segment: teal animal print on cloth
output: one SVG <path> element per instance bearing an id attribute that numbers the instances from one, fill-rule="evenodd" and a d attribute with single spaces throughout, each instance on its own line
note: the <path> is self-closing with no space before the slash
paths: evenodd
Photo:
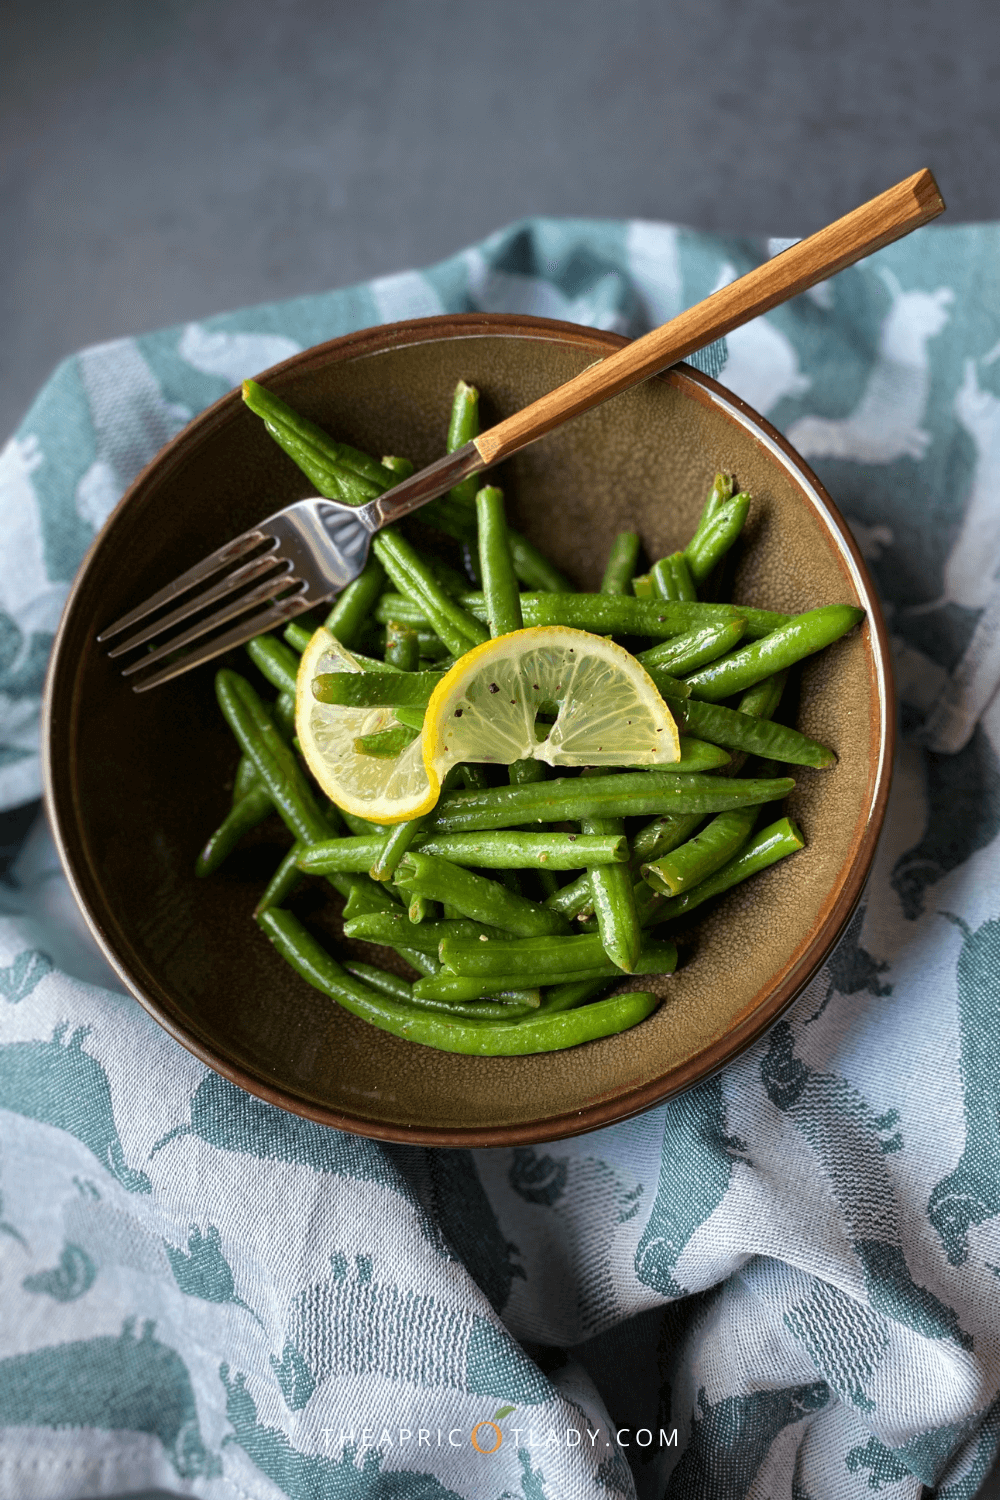
<path id="1" fill-rule="evenodd" d="M 448 1387 L 534 1405 L 552 1398 L 552 1385 L 504 1331 L 482 1316 L 444 1303 L 438 1298 L 373 1278 L 370 1257 L 356 1256 L 352 1269 L 341 1252 L 332 1257 L 333 1277 L 305 1287 L 295 1299 L 285 1337 L 286 1349 L 293 1348 L 316 1385 L 333 1378 L 372 1375 L 425 1387 Z M 415 1326 L 422 1330 L 419 1342 L 412 1337 Z"/>
<path id="2" fill-rule="evenodd" d="M 959 754 L 939 754 L 927 749 L 923 752 L 929 813 L 926 828 L 919 843 L 899 857 L 892 873 L 892 884 L 899 896 L 905 915 L 914 920 L 924 911 L 929 888 L 991 843 L 1000 829 L 1000 760 L 988 736 L 979 728 Z"/>
<path id="3" fill-rule="evenodd" d="M 196 1406 L 187 1367 L 175 1351 L 156 1339 L 152 1322 L 145 1323 L 139 1336 L 134 1333 L 134 1320 L 128 1319 L 118 1337 L 101 1337 L 35 1349 L 28 1353 L 0 1360 L 0 1423 L 9 1426 L 61 1428 L 95 1428 L 153 1434 L 158 1438 L 179 1478 L 209 1477 L 222 1471 L 217 1457 L 206 1450 L 200 1433 Z"/>
<path id="4" fill-rule="evenodd" d="M 499 1315 L 507 1303 L 513 1279 L 525 1277 L 524 1269 L 518 1262 L 518 1249 L 500 1231 L 494 1211 L 484 1190 L 471 1152 L 456 1149 L 445 1152 L 428 1153 L 427 1161 L 433 1221 L 438 1227 L 445 1243 L 462 1262 Z"/>
<path id="5" fill-rule="evenodd" d="M 260 1323 L 260 1319 L 244 1300 L 236 1295 L 233 1273 L 221 1250 L 221 1238 L 218 1228 L 210 1223 L 204 1235 L 198 1225 L 191 1225 L 186 1252 L 164 1241 L 164 1246 L 177 1286 L 187 1295 L 215 1303 L 230 1303 L 246 1310 Z"/>
<path id="6" fill-rule="evenodd" d="M 220 1366 L 219 1374 L 226 1393 L 226 1414 L 234 1432 L 224 1437 L 224 1444 L 238 1444 L 250 1459 L 290 1500 L 375 1500 L 375 1496 L 395 1500 L 462 1500 L 454 1491 L 445 1488 L 432 1474 L 382 1468 L 382 1454 L 376 1449 L 366 1449 L 358 1463 L 358 1446 L 348 1444 L 337 1461 L 320 1454 L 307 1454 L 296 1449 L 281 1430 L 259 1423 L 256 1404 L 247 1389 L 245 1374 L 232 1374 L 225 1363 Z"/>
<path id="7" fill-rule="evenodd" d="M 300 1164 L 320 1173 L 333 1173 L 382 1184 L 417 1203 L 403 1168 L 419 1164 L 420 1154 L 408 1148 L 383 1144 L 326 1127 L 287 1113 L 250 1095 L 214 1073 L 207 1073 L 190 1100 L 190 1124 L 174 1127 L 153 1146 L 154 1155 L 175 1139 L 192 1134 L 218 1149 L 249 1154 L 255 1157 Z"/>
<path id="8" fill-rule="evenodd" d="M 566 1160 L 555 1158 L 548 1154 L 539 1155 L 533 1148 L 515 1148 L 509 1176 L 510 1184 L 514 1191 L 527 1202 L 552 1207 L 565 1193 L 568 1171 Z"/>
<path id="9" fill-rule="evenodd" d="M 443 1500 L 665 1500 L 971 1500 L 1000 1453 L 1000 450 L 1000 225 L 933 227 L 899 241 L 729 335 L 694 361 L 786 435 L 816 472 L 848 523 L 881 595 L 899 700 L 899 753 L 884 833 L 863 896 L 841 941 L 776 1028 L 691 1091 L 587 1136 L 540 1142 L 515 1129 L 509 1146 L 435 1148 L 356 1137 L 265 1103 L 204 1068 L 130 1000 L 60 971 L 72 895 L 41 825 L 33 831 L 0 894 L 0 1496 L 63 1500 L 64 1495 L 180 1488 L 194 1500 Z M 535 315 L 637 336 L 786 249 L 788 241 L 704 233 L 658 222 L 526 218 L 424 270 L 116 340 L 62 362 L 0 455 L 0 811 L 40 795 L 39 714 L 46 657 L 82 554 L 137 473 L 192 415 L 297 352 L 373 325 L 455 314 Z M 698 924 L 650 1034 L 654 1048 L 703 1024 L 690 1007 L 706 926 Z M 807 846 L 815 844 L 813 793 L 850 783 L 854 721 L 847 710 L 828 726 L 842 770 L 796 772 Z M 515 1074 L 560 1081 L 559 1059 L 471 1059 L 466 1087 L 505 1099 Z M 413 1427 L 412 1449 L 342 1445 L 341 1428 L 393 1425 Z M 218 974 L 209 950 L 189 954 L 194 1014 L 211 1014 Z M 173 828 L 150 828 L 144 859 L 190 864 Z M 477 1418 L 503 1428 L 498 1456 L 476 1455 L 466 1435 Z M 771 491 L 737 472 L 752 489 L 749 538 L 770 525 Z M 602 1099 L 613 1041 L 582 1051 Z M 657 548 L 684 547 L 665 491 Z M 702 455 L 704 484 L 735 461 L 724 445 Z M 390 1040 L 421 1071 L 445 1065 L 424 1049 Z M 518 514 L 517 525 L 541 543 L 551 520 Z M 454 380 L 475 343 L 456 341 Z M 484 365 L 484 409 L 499 399 Z M 305 1024 L 279 1007 L 274 1027 Z M 632 479 L 620 474 L 624 524 Z M 362 427 L 330 435 L 366 444 Z"/>
<path id="10" fill-rule="evenodd" d="M 726 1133 L 724 1107 L 720 1083 L 717 1076 L 667 1105 L 661 1171 L 652 1210 L 636 1251 L 635 1268 L 638 1279 L 666 1297 L 683 1296 L 686 1290 L 673 1277 L 674 1266 L 691 1235 L 723 1199 L 729 1185 L 733 1160 L 746 1148 L 742 1142 Z"/>
<path id="11" fill-rule="evenodd" d="M 851 995 L 864 991 L 875 997 L 892 995 L 892 986 L 879 978 L 889 967 L 888 960 L 877 961 L 861 946 L 859 941 L 866 908 L 860 905 L 852 917 L 844 934 L 828 962 L 829 982 L 826 994 L 818 1010 L 808 1018 L 815 1022 L 822 1014 L 834 994 Z"/>
<path id="12" fill-rule="evenodd" d="M 51 1269 L 26 1276 L 22 1282 L 23 1288 L 28 1292 L 48 1295 L 58 1302 L 71 1302 L 85 1294 L 93 1284 L 97 1274 L 97 1269 L 92 1259 L 80 1246 L 67 1242 L 63 1246 L 58 1265 Z"/>
<path id="13" fill-rule="evenodd" d="M 48 955 L 36 949 L 30 949 L 20 953 L 11 965 L 0 968 L 0 994 L 8 1003 L 17 1004 L 31 994 L 37 984 L 52 971 L 53 965 Z M 4 689 L 0 683 L 0 693 Z"/>
<path id="14" fill-rule="evenodd" d="M 726 1397 L 716 1403 L 707 1403 L 704 1387 L 698 1392 L 698 1407 L 687 1448 L 671 1473 L 664 1500 L 701 1500 L 710 1495 L 726 1496 L 728 1500 L 745 1500 L 758 1471 L 776 1437 L 791 1424 L 804 1421 L 826 1406 L 831 1395 L 824 1381 L 804 1385 L 739 1397 Z"/>
<path id="15" fill-rule="evenodd" d="M 865 1412 L 873 1412 L 877 1405 L 869 1393 L 870 1382 L 889 1345 L 889 1323 L 885 1317 L 864 1307 L 839 1289 L 817 1279 L 809 1295 L 782 1315 L 785 1325 L 804 1346 L 828 1385 L 844 1399 Z"/>
<path id="16" fill-rule="evenodd" d="M 863 1270 L 867 1294 L 873 1309 L 931 1339 L 952 1339 L 964 1349 L 972 1348 L 972 1337 L 960 1327 L 956 1312 L 928 1289 L 913 1282 L 901 1245 L 894 1241 L 893 1184 L 884 1163 L 886 1133 L 896 1122 L 896 1115 L 876 1117 L 864 1099 L 837 1076 L 816 1073 L 795 1056 L 793 1032 L 787 1020 L 774 1026 L 761 1067 L 761 1078 L 771 1102 L 793 1119 L 814 1151 L 833 1188 Z M 884 1238 L 871 1232 L 881 1227 Z"/>
<path id="17" fill-rule="evenodd" d="M 298 1411 L 306 1406 L 316 1387 L 316 1380 L 299 1350 L 292 1341 L 286 1341 L 280 1359 L 273 1355 L 268 1358 L 282 1393 L 286 1405 L 290 1411 Z"/>
<path id="18" fill-rule="evenodd" d="M 876 1492 L 887 1486 L 912 1477 L 910 1468 L 904 1460 L 872 1435 L 865 1443 L 854 1448 L 847 1454 L 846 1465 L 849 1472 L 867 1471 L 867 1487 Z"/>
<path id="19" fill-rule="evenodd" d="M 24 1237 L 17 1228 L 13 1224 L 2 1218 L 4 1202 L 2 1193 L 0 1196 L 0 1235 L 4 1235 L 15 1240 L 24 1247 L 27 1247 L 27 1242 Z"/>
<path id="20" fill-rule="evenodd" d="M 968 1258 L 970 1228 L 1000 1215 L 1000 1071 L 1000 1010 L 997 1003 L 997 985 L 1000 972 L 1000 919 L 992 919 L 972 932 L 964 922 L 958 921 L 965 934 L 957 969 L 962 1081 L 966 1128 L 964 1148 L 957 1167 L 933 1187 L 927 1211 L 951 1265 L 962 1265 Z"/>
<path id="21" fill-rule="evenodd" d="M 152 1185 L 144 1172 L 127 1166 L 116 1126 L 108 1078 L 102 1066 L 82 1048 L 90 1029 L 86 1024 L 71 1031 L 68 1023 L 57 1027 L 50 1041 L 13 1042 L 0 1046 L 0 1107 L 65 1131 L 78 1138 L 129 1193 L 149 1193 Z"/>

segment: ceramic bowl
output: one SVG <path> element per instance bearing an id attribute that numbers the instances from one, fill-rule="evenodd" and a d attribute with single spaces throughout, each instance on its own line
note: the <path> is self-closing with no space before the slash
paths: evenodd
<path id="1" fill-rule="evenodd" d="M 215 1070 L 253 1094 L 317 1121 L 381 1139 L 465 1146 L 540 1142 L 589 1130 L 638 1113 L 706 1076 L 755 1040 L 812 980 L 849 919 L 870 868 L 889 790 L 894 716 L 886 635 L 871 579 L 843 520 L 809 469 L 770 425 L 711 379 L 683 365 L 603 405 L 531 446 L 499 470 L 512 520 L 585 590 L 598 588 L 609 541 L 618 529 L 638 528 L 653 558 L 685 545 L 716 469 L 731 471 L 755 498 L 736 569 L 734 599 L 791 613 L 833 602 L 858 603 L 867 622 L 801 670 L 796 723 L 840 756 L 832 771 L 798 770 L 788 809 L 806 832 L 806 849 L 729 894 L 692 924 L 683 966 L 660 984 L 664 1002 L 646 1022 L 622 1035 L 558 1053 L 513 1059 L 480 1059 L 437 1052 L 378 1031 L 339 1009 L 286 968 L 251 920 L 252 907 L 288 842 L 276 819 L 263 826 L 213 879 L 195 880 L 194 855 L 227 810 L 238 753 L 214 703 L 212 664 L 147 694 L 136 695 L 94 641 L 100 629 L 199 558 L 270 511 L 310 492 L 307 482 L 233 391 L 192 422 L 135 481 L 92 546 L 72 590 L 55 644 L 45 707 L 46 798 L 65 868 L 96 937 L 125 985 L 171 1035 Z M 424 465 L 440 454 L 453 386 L 460 376 L 481 388 L 484 425 L 523 406 L 624 342 L 610 333 L 527 317 L 462 315 L 378 327 L 306 351 L 261 377 L 282 398 L 341 438 L 371 453 L 399 452 Z M 302 897 L 304 913 L 335 932 L 337 903 L 317 886 Z"/>

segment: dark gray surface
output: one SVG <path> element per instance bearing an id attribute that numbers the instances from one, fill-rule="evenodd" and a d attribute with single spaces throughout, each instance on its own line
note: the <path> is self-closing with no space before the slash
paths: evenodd
<path id="1" fill-rule="evenodd" d="M 922 165 L 936 169 L 953 219 L 1000 216 L 998 7 L 988 0 L 617 0 L 497 0 L 482 6 L 463 0 L 155 0 L 7 0 L 0 28 L 5 80 L 0 101 L 0 431 L 8 431 L 57 359 L 83 344 L 256 301 L 317 290 L 437 259 L 519 216 L 535 213 L 648 217 L 755 233 L 806 232 Z"/>
<path id="2" fill-rule="evenodd" d="M 4 76 L 0 111 L 0 435 L 10 430 L 57 359 L 84 344 L 245 304 L 317 290 L 436 260 L 515 218 L 535 213 L 655 218 L 754 234 L 806 233 L 924 164 L 935 170 L 954 221 L 1000 217 L 1000 8 L 991 0 L 698 0 L 368 0 L 7 0 L 0 23 Z M 1000 1500 L 996 1475 L 983 1493 Z"/>

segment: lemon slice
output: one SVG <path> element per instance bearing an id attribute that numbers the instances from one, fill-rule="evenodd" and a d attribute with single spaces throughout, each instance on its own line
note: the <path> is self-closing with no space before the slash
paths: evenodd
<path id="1" fill-rule="evenodd" d="M 315 699 L 311 686 L 318 673 L 360 672 L 363 668 L 329 631 L 322 627 L 314 634 L 301 659 L 296 686 L 296 731 L 304 758 L 324 793 L 345 811 L 379 823 L 395 823 L 416 817 L 434 806 L 440 791 L 438 778 L 429 778 L 421 755 L 421 742 L 418 738 L 394 759 L 356 753 L 355 738 L 396 726 L 397 721 L 391 707 L 363 708 L 324 704 Z"/>
<path id="2" fill-rule="evenodd" d="M 533 757 L 554 766 L 599 765 L 649 766 L 676 762 L 681 756 L 676 724 L 650 676 L 630 653 L 606 638 L 571 628 L 555 626 L 523 629 L 488 641 L 464 654 L 435 688 L 428 705 L 422 737 L 424 764 L 430 781 L 440 784 L 451 765 L 465 761 L 504 764 Z M 536 717 L 542 707 L 559 707 L 553 723 L 536 729 Z"/>

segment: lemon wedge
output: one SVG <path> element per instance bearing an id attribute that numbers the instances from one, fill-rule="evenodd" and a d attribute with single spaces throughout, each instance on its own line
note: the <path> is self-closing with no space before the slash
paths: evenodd
<path id="1" fill-rule="evenodd" d="M 632 655 L 608 639 L 566 626 L 524 628 L 478 645 L 460 658 L 436 687 L 428 703 L 422 736 L 423 760 L 429 780 L 438 787 L 451 766 L 463 762 L 509 764 L 520 759 L 539 759 L 553 766 L 604 765 L 654 766 L 680 760 L 677 725 L 648 673 Z"/>
<path id="2" fill-rule="evenodd" d="M 325 794 L 343 810 L 376 822 L 389 824 L 414 818 L 431 809 L 437 800 L 440 788 L 438 778 L 430 779 L 424 767 L 419 738 L 393 759 L 356 753 L 355 738 L 396 726 L 397 721 L 391 707 L 361 708 L 320 703 L 311 690 L 316 675 L 337 672 L 359 672 L 364 669 L 325 627 L 315 632 L 302 657 L 296 681 L 296 731 L 305 761 Z"/>

